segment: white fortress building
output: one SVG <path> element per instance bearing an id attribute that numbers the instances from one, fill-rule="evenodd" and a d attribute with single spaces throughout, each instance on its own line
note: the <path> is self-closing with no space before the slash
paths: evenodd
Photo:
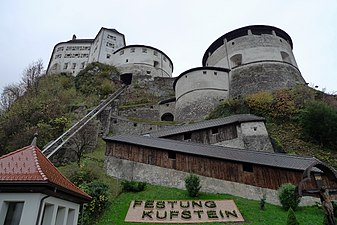
<path id="1" fill-rule="evenodd" d="M 276 27 L 264 25 L 251 25 L 228 32 L 215 40 L 206 50 L 202 58 L 202 66 L 187 70 L 176 77 L 172 79 L 173 64 L 170 58 L 162 51 L 154 47 L 143 45 L 126 45 L 124 35 L 113 29 L 102 28 L 94 39 L 76 39 L 75 34 L 72 40 L 55 44 L 47 70 L 48 74 L 59 73 L 70 73 L 76 76 L 88 63 L 99 62 L 115 66 L 121 73 L 120 79 L 127 76 L 136 76 L 143 81 L 150 77 L 157 81 L 166 79 L 173 83 L 175 98 L 166 99 L 159 102 L 161 120 L 190 121 L 196 121 L 203 120 L 221 101 L 231 98 L 235 98 L 262 91 L 271 91 L 306 84 L 301 74 L 292 51 L 293 45 L 291 37 L 284 31 Z M 157 82 L 159 86 L 157 91 L 163 88 L 163 83 Z"/>
<path id="2" fill-rule="evenodd" d="M 123 34 L 114 29 L 110 29 L 102 27 L 94 39 L 77 39 L 74 34 L 72 40 L 65 42 L 61 42 L 55 45 L 48 65 L 47 72 L 48 74 L 69 73 L 75 76 L 88 64 L 94 62 L 99 62 L 115 66 L 123 73 L 143 74 L 150 75 L 154 77 L 172 77 L 173 68 L 173 64 L 170 58 L 165 53 L 160 50 L 150 46 L 140 45 L 132 45 L 126 46 L 125 38 Z"/>

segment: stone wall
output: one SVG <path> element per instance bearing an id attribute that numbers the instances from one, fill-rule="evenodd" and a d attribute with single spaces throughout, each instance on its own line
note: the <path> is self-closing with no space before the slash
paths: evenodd
<path id="1" fill-rule="evenodd" d="M 289 88 L 299 84 L 305 84 L 305 82 L 297 68 L 287 63 L 269 61 L 271 62 L 260 62 L 249 64 L 244 65 L 237 67 L 231 71 L 231 78 L 230 97 L 234 98 L 235 97 L 242 96 L 258 92 L 265 91 L 270 91 L 285 88 Z"/>
<path id="2" fill-rule="evenodd" d="M 184 178 L 189 175 L 188 173 L 156 166 L 124 160 L 109 156 L 105 160 L 105 164 L 108 175 L 121 179 L 131 180 L 150 183 L 163 186 L 179 188 L 180 189 L 185 189 Z M 275 190 L 257 187 L 249 185 L 217 179 L 209 177 L 199 176 L 200 178 L 202 187 L 200 191 L 210 193 L 224 193 L 255 200 L 260 200 L 264 193 L 266 196 L 266 201 L 269 203 L 280 205 L 277 195 L 277 191 Z M 300 205 L 312 205 L 320 199 L 307 197 L 303 197 Z"/>

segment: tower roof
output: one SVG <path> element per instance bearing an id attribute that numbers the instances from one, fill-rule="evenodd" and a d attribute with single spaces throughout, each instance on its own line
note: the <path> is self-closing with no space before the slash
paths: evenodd
<path id="1" fill-rule="evenodd" d="M 59 172 L 57 168 L 48 160 L 38 147 L 31 145 L 15 151 L 1 157 L 0 158 L 0 183 L 4 188 L 4 190 L 9 190 L 15 186 L 14 190 L 20 190 L 19 187 L 24 187 L 22 190 L 36 191 L 37 189 L 43 192 L 48 192 L 48 194 L 60 197 L 70 196 L 71 199 L 76 202 L 85 202 L 90 201 L 91 197 L 71 182 Z M 49 192 L 51 188 L 52 192 Z"/>

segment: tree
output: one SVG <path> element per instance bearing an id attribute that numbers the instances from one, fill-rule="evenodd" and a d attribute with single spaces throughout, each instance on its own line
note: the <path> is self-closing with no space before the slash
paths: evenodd
<path id="1" fill-rule="evenodd" d="M 191 174 L 186 177 L 185 178 L 185 186 L 187 190 L 189 196 L 192 197 L 196 197 L 198 195 L 199 191 L 201 188 L 200 182 L 200 178 L 197 175 Z"/>
<path id="2" fill-rule="evenodd" d="M 87 124 L 80 130 L 69 140 L 68 144 L 68 148 L 69 148 L 76 153 L 78 166 L 80 166 L 81 160 L 82 157 L 84 153 L 89 151 L 93 149 L 96 146 L 97 142 L 97 128 L 98 130 L 97 122 L 93 121 L 91 121 Z"/>
<path id="3" fill-rule="evenodd" d="M 292 208 L 290 207 L 288 211 L 287 224 L 288 225 L 299 225 L 299 222 L 298 222 L 294 212 Z"/>
<path id="4" fill-rule="evenodd" d="M 307 106 L 301 111 L 300 116 L 300 122 L 303 129 L 304 133 L 307 137 L 312 139 L 317 142 L 323 146 L 331 146 L 333 147 L 337 145 L 337 126 L 336 128 L 337 120 L 337 108 L 326 103 L 318 101 L 314 101 L 307 104 Z"/>
<path id="5" fill-rule="evenodd" d="M 43 73 L 43 64 L 42 59 L 38 59 L 40 60 L 33 62 L 27 67 L 26 68 L 23 73 L 22 81 L 25 89 L 27 90 L 32 89 L 35 93 L 38 89 L 38 81 L 39 77 L 41 77 Z"/>
<path id="6" fill-rule="evenodd" d="M 278 195 L 280 202 L 282 206 L 285 210 L 289 210 L 289 208 L 292 208 L 294 210 L 296 210 L 300 202 L 300 198 L 295 192 L 295 187 L 294 185 L 290 183 L 285 183 L 287 184 L 283 184 L 278 190 Z"/>
<path id="7" fill-rule="evenodd" d="M 24 94 L 24 88 L 19 84 L 14 84 L 14 83 L 4 87 L 3 91 L 1 94 L 0 107 L 3 111 L 7 111 L 12 105 L 16 100 Z"/>

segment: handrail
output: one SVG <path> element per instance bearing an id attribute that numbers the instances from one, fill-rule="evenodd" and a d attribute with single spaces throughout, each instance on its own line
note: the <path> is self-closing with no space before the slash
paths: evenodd
<path id="1" fill-rule="evenodd" d="M 49 158 L 59 150 L 67 141 L 81 129 L 90 121 L 95 117 L 104 109 L 123 92 L 126 86 L 124 84 L 123 86 L 102 102 L 87 114 L 80 120 L 77 122 L 70 128 L 60 136 L 45 147 L 42 151 L 46 156 L 48 158 Z M 51 147 L 53 147 L 56 146 L 55 150 Z"/>

